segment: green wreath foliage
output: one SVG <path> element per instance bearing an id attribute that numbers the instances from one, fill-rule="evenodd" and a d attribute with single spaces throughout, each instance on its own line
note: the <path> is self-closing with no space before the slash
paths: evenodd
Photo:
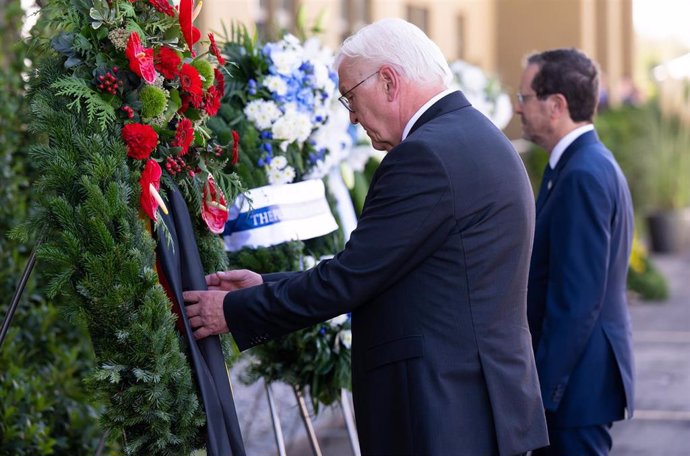
<path id="1" fill-rule="evenodd" d="M 76 326 L 88 328 L 96 366 L 85 376 L 93 404 L 105 404 L 98 416 L 103 427 L 126 455 L 184 455 L 203 447 L 205 418 L 186 357 L 186 342 L 177 333 L 171 306 L 155 271 L 155 243 L 151 235 L 151 217 L 158 229 L 165 229 L 156 216 L 140 204 L 146 165 L 160 163 L 167 168 L 160 180 L 177 184 L 189 207 L 204 268 L 209 271 L 225 268 L 227 261 L 220 238 L 211 232 L 209 203 L 222 207 L 221 193 L 232 199 L 243 187 L 233 172 L 228 152 L 232 144 L 219 144 L 203 124 L 213 113 L 215 86 L 200 90 L 194 88 L 195 72 L 191 64 L 207 54 L 196 56 L 192 49 L 194 37 L 181 31 L 191 29 L 192 2 L 183 0 L 178 13 L 167 1 L 121 0 L 52 0 L 45 3 L 42 11 L 45 33 L 37 34 L 31 43 L 43 51 L 44 59 L 36 62 L 30 81 L 31 133 L 36 141 L 29 154 L 39 176 L 31 187 L 36 206 L 30 217 L 13 234 L 25 244 L 30 238 L 43 240 L 37 254 L 47 295 L 65 303 L 65 311 Z M 167 99 L 165 111 L 154 119 L 144 117 L 146 85 L 155 85 Z M 153 53 L 168 48 L 168 73 L 153 65 Z M 134 123 L 148 138 L 125 136 L 123 125 Z M 138 141 L 152 142 L 154 150 L 149 153 Z"/>
<path id="2" fill-rule="evenodd" d="M 33 147 L 29 153 L 41 176 L 33 185 L 39 208 L 18 233 L 26 238 L 30 232 L 36 232 L 43 241 L 38 251 L 38 260 L 46 272 L 48 296 L 64 295 L 72 317 L 84 323 L 89 331 L 96 359 L 96 366 L 86 381 L 95 398 L 107 404 L 100 418 L 105 428 L 123 441 L 125 454 L 158 455 L 188 454 L 201 446 L 201 428 L 205 421 L 193 384 L 190 370 L 176 332 L 169 302 L 157 278 L 154 267 L 154 243 L 138 213 L 138 192 L 132 184 L 139 177 L 129 172 L 125 149 L 114 127 L 101 132 L 85 114 L 68 109 L 69 100 L 56 94 L 52 84 L 63 72 L 62 60 L 54 58 L 42 63 L 31 81 L 32 133 L 49 138 L 47 143 Z"/>

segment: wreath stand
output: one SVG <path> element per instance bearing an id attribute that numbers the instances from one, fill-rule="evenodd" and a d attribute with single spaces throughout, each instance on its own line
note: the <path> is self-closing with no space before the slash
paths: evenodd
<path id="1" fill-rule="evenodd" d="M 308 409 L 302 391 L 297 387 L 293 385 L 292 389 L 299 408 L 300 413 L 311 448 L 314 456 L 322 456 L 322 454 Z M 352 451 L 354 456 L 361 456 L 353 414 L 348 391 L 342 388 L 339 404 L 343 414 Z M 276 404 L 271 387 L 271 383 L 264 382 L 277 448 L 278 456 L 287 456 L 284 439 Z"/>

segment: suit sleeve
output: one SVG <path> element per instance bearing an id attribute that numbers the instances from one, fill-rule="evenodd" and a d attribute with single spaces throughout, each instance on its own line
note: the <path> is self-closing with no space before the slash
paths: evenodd
<path id="1" fill-rule="evenodd" d="M 407 141 L 393 150 L 385 157 L 375 175 L 358 224 L 344 250 L 331 259 L 321 262 L 314 268 L 278 281 L 266 283 L 260 286 L 230 293 L 225 297 L 224 306 L 226 321 L 239 347 L 243 349 L 344 313 L 352 311 L 400 280 L 441 245 L 454 225 L 452 198 L 448 176 L 442 164 L 435 154 L 418 143 Z"/>
<path id="2" fill-rule="evenodd" d="M 555 188 L 561 195 L 551 195 L 558 203 L 553 212 L 549 236 L 550 266 L 546 302 L 546 311 L 536 357 L 545 408 L 552 411 L 556 410 L 568 383 L 570 376 L 587 344 L 594 326 L 599 317 L 606 288 L 611 237 L 610 220 L 613 208 L 604 186 L 591 173 L 581 170 L 577 170 L 564 176 Z"/>

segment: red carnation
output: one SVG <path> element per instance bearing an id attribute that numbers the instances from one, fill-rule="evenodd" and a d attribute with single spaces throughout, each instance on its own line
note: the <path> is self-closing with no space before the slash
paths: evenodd
<path id="1" fill-rule="evenodd" d="M 143 160 L 148 159 L 153 151 L 156 147 L 158 139 L 158 135 L 151 126 L 137 123 L 125 124 L 121 131 L 122 137 L 127 147 L 127 155 L 132 158 L 139 160 Z"/>
<path id="2" fill-rule="evenodd" d="M 127 46 L 125 52 L 125 54 L 129 60 L 130 68 L 133 72 L 144 79 L 147 83 L 151 84 L 155 81 L 156 75 L 153 60 L 153 48 L 144 48 L 141 43 L 140 38 L 137 32 L 132 32 L 129 37 Z"/>
<path id="3" fill-rule="evenodd" d="M 202 82 L 198 70 L 191 65 L 187 63 L 183 64 L 179 75 L 180 77 L 180 86 L 183 92 L 189 95 L 190 101 L 195 108 L 199 108 L 202 101 L 203 93 Z"/>
<path id="4" fill-rule="evenodd" d="M 239 159 L 239 144 L 240 138 L 238 132 L 234 130 L 232 130 L 233 143 L 231 164 L 236 165 Z"/>
<path id="5" fill-rule="evenodd" d="M 194 138 L 194 129 L 193 124 L 191 120 L 187 118 L 183 118 L 177 123 L 175 139 L 173 145 L 181 147 L 180 155 L 184 155 L 187 154 L 189 148 Z"/>
<path id="6" fill-rule="evenodd" d="M 156 220 L 156 210 L 158 206 L 158 201 L 152 194 L 150 190 L 151 184 L 157 192 L 160 188 L 160 179 L 162 172 L 158 163 L 154 160 L 151 159 L 146 162 L 139 181 L 141 188 L 140 205 L 145 212 L 152 220 Z"/>
<path id="7" fill-rule="evenodd" d="M 209 174 L 208 178 L 204 186 L 203 192 L 202 213 L 202 217 L 211 232 L 218 234 L 222 233 L 226 222 L 228 218 L 228 212 L 226 200 L 221 190 L 214 181 L 213 177 Z"/>
<path id="8" fill-rule="evenodd" d="M 171 17 L 175 17 L 175 9 L 169 4 L 167 0 L 149 0 L 149 3 L 158 11 Z"/>
<path id="9" fill-rule="evenodd" d="M 222 56 L 216 43 L 213 33 L 209 33 L 208 36 L 210 41 L 210 45 L 209 50 L 216 58 L 218 62 L 221 66 L 225 64 L 225 60 Z"/>
<path id="10" fill-rule="evenodd" d="M 215 116 L 219 110 L 221 101 L 217 90 L 215 86 L 211 86 L 207 91 L 204 97 L 205 109 L 209 116 Z"/>
<path id="11" fill-rule="evenodd" d="M 225 92 L 224 76 L 223 75 L 221 71 L 216 68 L 214 68 L 214 84 L 220 97 L 222 98 Z"/>
<path id="12" fill-rule="evenodd" d="M 178 54 L 172 49 L 168 47 L 161 47 L 155 55 L 154 64 L 155 62 L 155 69 L 159 71 L 166 79 L 171 80 L 175 78 L 178 74 L 178 70 L 181 64 L 181 60 Z"/>

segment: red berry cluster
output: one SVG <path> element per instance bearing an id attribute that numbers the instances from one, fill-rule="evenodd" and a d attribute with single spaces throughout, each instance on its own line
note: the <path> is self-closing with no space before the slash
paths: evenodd
<path id="1" fill-rule="evenodd" d="M 219 158 L 220 157 L 221 157 L 224 151 L 222 147 L 220 145 L 216 145 L 213 150 L 214 155 Z"/>
<path id="2" fill-rule="evenodd" d="M 189 167 L 181 157 L 176 157 L 168 156 L 166 160 L 165 167 L 166 169 L 171 175 L 175 175 L 180 172 L 184 170 L 189 170 L 191 173 L 191 167 Z"/>
<path id="3" fill-rule="evenodd" d="M 118 69 L 117 67 L 113 67 L 111 71 L 107 71 L 107 72 L 97 77 L 97 86 L 100 91 L 109 93 L 114 95 L 117 91 L 119 86 L 117 77 Z"/>
<path id="4" fill-rule="evenodd" d="M 134 112 L 132 108 L 128 105 L 125 105 L 121 108 L 130 120 L 131 119 L 134 117 Z"/>

